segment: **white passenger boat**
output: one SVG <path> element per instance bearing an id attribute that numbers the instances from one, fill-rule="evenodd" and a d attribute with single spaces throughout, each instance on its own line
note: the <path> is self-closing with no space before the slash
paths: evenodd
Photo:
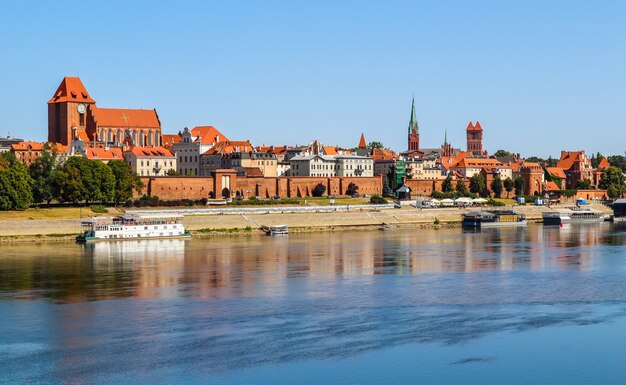
<path id="1" fill-rule="evenodd" d="M 192 235 L 185 231 L 183 224 L 179 222 L 184 216 L 167 214 L 155 215 L 145 214 L 147 215 L 126 215 L 115 217 L 92 217 L 81 222 L 84 231 L 82 235 L 75 238 L 79 242 L 84 242 L 133 239 L 153 239 L 176 238 L 190 237 Z"/>
<path id="2" fill-rule="evenodd" d="M 552 211 L 542 213 L 543 223 L 545 225 L 559 225 L 567 223 L 594 223 L 603 222 L 607 216 L 601 211 L 580 207 L 573 207 Z"/>

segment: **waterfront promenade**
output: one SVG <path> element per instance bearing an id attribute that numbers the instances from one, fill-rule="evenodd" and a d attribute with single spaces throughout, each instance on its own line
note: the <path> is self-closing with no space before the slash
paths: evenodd
<path id="1" fill-rule="evenodd" d="M 311 208 L 308 212 L 304 212 L 298 207 L 284 207 L 281 212 L 281 207 L 258 207 L 247 209 L 237 208 L 237 213 L 222 214 L 219 209 L 212 209 L 204 215 L 190 215 L 182 210 L 172 210 L 171 212 L 183 211 L 186 216 L 183 220 L 186 228 L 192 232 L 200 230 L 222 232 L 250 229 L 254 230 L 262 226 L 285 224 L 295 231 L 312 231 L 339 230 L 343 228 L 353 229 L 361 227 L 395 226 L 399 227 L 416 226 L 430 226 L 437 219 L 443 224 L 460 222 L 462 214 L 477 208 L 442 208 L 418 209 L 408 206 L 398 209 L 391 208 L 387 205 L 379 208 L 363 205 L 365 206 L 351 206 L 350 210 L 340 209 L 336 211 L 320 212 L 329 208 Z M 19 220 L 0 220 L 0 236 L 9 241 L 13 237 L 19 237 L 59 235 L 59 240 L 80 233 L 80 218 L 75 219 Z M 530 221 L 541 220 L 541 213 L 549 209 L 544 206 L 528 206 L 514 206 L 515 210 L 526 215 Z M 590 207 L 610 213 L 608 208 L 600 204 L 592 204 Z"/>

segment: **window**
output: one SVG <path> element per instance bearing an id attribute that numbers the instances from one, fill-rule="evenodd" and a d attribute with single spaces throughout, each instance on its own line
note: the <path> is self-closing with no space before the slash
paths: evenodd
<path id="1" fill-rule="evenodd" d="M 79 126 L 83 126 L 85 125 L 84 120 L 84 114 L 79 114 Z"/>

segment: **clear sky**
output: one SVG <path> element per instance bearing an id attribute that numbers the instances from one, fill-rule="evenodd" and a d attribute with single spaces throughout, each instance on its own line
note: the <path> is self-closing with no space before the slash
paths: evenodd
<path id="1" fill-rule="evenodd" d="M 100 107 L 157 108 L 165 133 L 174 133 L 186 126 L 214 125 L 231 139 L 249 139 L 256 145 L 304 144 L 315 138 L 332 145 L 356 146 L 362 131 L 368 141 L 377 140 L 396 150 L 405 150 L 411 98 L 414 93 L 422 147 L 439 147 L 446 131 L 452 144 L 465 149 L 464 130 L 470 120 L 479 120 L 484 128 L 485 146 L 490 152 L 502 148 L 528 155 L 557 156 L 561 149 L 621 154 L 626 150 L 626 1 L 567 1 L 381 1 L 375 2 L 359 1 L 232 1 L 204 2 L 115 1 L 83 2 L 4 1 L 0 3 L 0 133 L 41 141 L 47 138 L 47 102 L 64 76 L 79 76 Z"/>

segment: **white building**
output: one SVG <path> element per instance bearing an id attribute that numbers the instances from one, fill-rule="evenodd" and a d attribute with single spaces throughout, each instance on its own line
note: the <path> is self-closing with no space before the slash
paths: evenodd
<path id="1" fill-rule="evenodd" d="M 177 170 L 177 163 L 176 156 L 170 151 L 161 146 L 153 147 L 142 147 L 136 146 L 123 153 L 124 159 L 130 166 L 130 168 L 140 176 L 166 176 L 169 170 Z"/>
<path id="2" fill-rule="evenodd" d="M 222 141 L 230 140 L 227 138 L 213 126 L 200 126 L 189 130 L 186 126 L 181 135 L 181 141 L 172 145 L 173 151 L 176 157 L 177 163 L 177 171 L 182 175 L 200 175 L 200 166 L 201 156 L 216 144 Z"/>
<path id="3" fill-rule="evenodd" d="M 366 177 L 374 175 L 374 160 L 367 157 L 352 155 L 339 155 L 335 156 L 321 155 L 299 155 L 290 159 L 290 176 L 334 177 L 335 176 Z"/>

